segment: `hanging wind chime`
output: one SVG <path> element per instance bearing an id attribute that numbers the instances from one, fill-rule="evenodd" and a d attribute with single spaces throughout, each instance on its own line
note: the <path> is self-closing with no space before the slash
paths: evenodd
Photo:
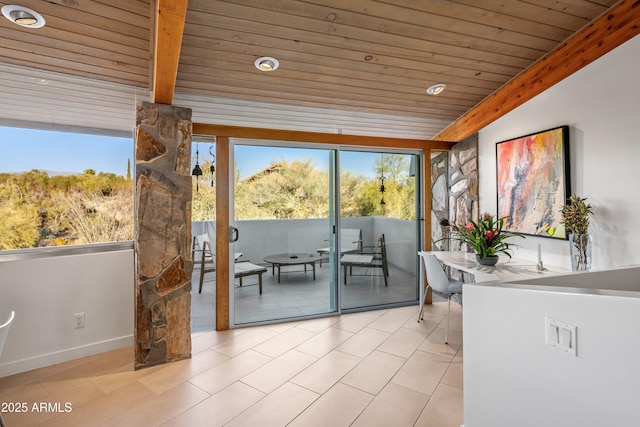
<path id="1" fill-rule="evenodd" d="M 212 143 L 209 150 L 209 152 L 211 156 L 211 164 L 210 168 L 211 176 L 211 185 L 213 188 L 214 184 L 215 162 L 216 157 L 215 156 L 215 151 L 214 146 Z"/>
<path id="2" fill-rule="evenodd" d="M 384 197 L 385 187 L 384 182 L 385 178 L 384 173 L 384 166 L 382 166 L 381 170 L 381 174 L 380 178 L 381 184 L 379 188 L 379 190 L 381 194 L 381 198 L 380 205 L 385 205 Z M 381 164 L 383 164 L 383 158 L 381 155 Z"/>
<path id="3" fill-rule="evenodd" d="M 199 176 L 203 175 L 203 173 L 199 165 L 199 158 L 198 160 L 199 155 L 198 148 L 198 144 L 196 144 L 196 163 L 193 169 L 191 174 L 196 177 L 196 187 L 197 193 L 199 190 Z"/>

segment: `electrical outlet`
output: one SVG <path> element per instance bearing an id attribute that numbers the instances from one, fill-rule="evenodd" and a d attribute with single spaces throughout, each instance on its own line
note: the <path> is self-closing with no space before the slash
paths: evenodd
<path id="1" fill-rule="evenodd" d="M 74 328 L 76 329 L 85 327 L 85 314 L 86 313 L 83 312 L 79 313 L 75 313 L 74 316 Z"/>

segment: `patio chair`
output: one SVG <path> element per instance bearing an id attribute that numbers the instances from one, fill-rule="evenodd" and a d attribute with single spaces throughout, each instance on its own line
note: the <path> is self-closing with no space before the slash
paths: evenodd
<path id="1" fill-rule="evenodd" d="M 362 247 L 362 234 L 360 229 L 348 229 L 344 228 L 346 229 L 341 229 L 340 242 L 341 247 L 340 250 L 340 255 L 351 253 L 361 252 L 363 248 Z M 323 255 L 330 253 L 330 248 L 328 247 L 316 249 L 320 256 L 320 267 L 322 267 L 322 259 Z"/>
<path id="2" fill-rule="evenodd" d="M 0 325 L 0 357 L 2 352 L 9 329 L 11 324 L 14 319 L 15 314 L 12 310 L 8 320 L 4 324 Z M 5 427 L 5 423 L 0 412 L 0 427 Z"/>
<path id="3" fill-rule="evenodd" d="M 210 234 L 206 233 L 198 236 L 193 236 L 192 251 L 192 261 L 196 262 L 195 254 L 198 252 L 202 252 L 202 255 L 206 257 L 206 263 L 213 263 L 215 264 L 212 255 L 214 246 L 211 242 Z M 242 256 L 242 252 L 233 254 L 236 262 Z M 214 264 L 213 269 L 206 272 L 215 271 L 215 266 Z M 204 250 L 205 243 L 208 250 Z M 202 262 L 202 258 L 200 258 L 199 262 Z"/>
<path id="4" fill-rule="evenodd" d="M 195 237 L 195 239 L 202 252 L 200 263 L 199 292 L 201 294 L 205 273 L 211 272 L 215 271 L 215 253 L 211 250 L 212 246 L 208 234 L 203 234 Z M 259 293 L 262 294 L 262 274 L 268 270 L 265 267 L 253 264 L 247 261 L 238 261 L 242 254 L 243 253 L 235 253 L 234 256 L 235 261 L 234 266 L 234 277 L 239 279 L 239 285 L 242 286 L 242 278 L 253 275 L 258 275 Z M 208 264 L 212 266 L 207 267 Z"/>
<path id="5" fill-rule="evenodd" d="M 349 268 L 349 274 L 352 275 L 353 267 L 362 267 L 367 269 L 372 268 L 379 268 L 383 270 L 383 274 L 385 286 L 388 286 L 388 278 L 389 274 L 388 269 L 386 250 L 385 236 L 382 233 L 379 237 L 375 246 L 363 247 L 363 250 L 356 254 L 346 254 L 342 256 L 341 263 L 344 268 L 344 284 L 347 285 L 347 268 Z"/>

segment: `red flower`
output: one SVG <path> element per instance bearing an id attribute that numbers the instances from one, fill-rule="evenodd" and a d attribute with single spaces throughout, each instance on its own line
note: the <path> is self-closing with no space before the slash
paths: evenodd
<path id="1" fill-rule="evenodd" d="M 467 223 L 465 226 L 466 229 L 470 230 L 474 230 L 474 226 L 471 223 Z"/>
<path id="2" fill-rule="evenodd" d="M 486 231 L 485 236 L 488 240 L 491 240 L 494 236 L 495 238 L 496 233 L 492 232 L 494 231 L 488 230 L 490 231 Z"/>

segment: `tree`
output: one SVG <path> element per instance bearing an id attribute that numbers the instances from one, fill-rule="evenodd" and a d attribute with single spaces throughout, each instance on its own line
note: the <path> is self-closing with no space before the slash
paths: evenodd
<path id="1" fill-rule="evenodd" d="M 70 243 L 88 243 L 98 241 L 130 240 L 133 236 L 133 213 L 132 182 L 114 174 L 102 172 L 50 177 L 46 172 L 34 170 L 21 174 L 0 174 L 0 249 L 11 249 L 65 244 Z M 73 228 L 84 226 L 80 219 L 87 221 L 92 216 L 94 222 L 90 225 L 99 238 L 88 237 L 89 232 Z M 76 220 L 71 217 L 72 213 L 84 210 L 84 215 L 76 215 Z M 74 210 L 70 208 L 70 203 L 74 205 Z"/>
<path id="2" fill-rule="evenodd" d="M 38 245 L 40 236 L 40 229 L 42 221 L 40 207 L 46 199 L 46 187 L 49 182 L 48 175 L 44 172 L 34 170 L 20 174 L 4 175 L 0 187 L 0 249 L 12 249 L 33 247 Z"/>
<path id="3" fill-rule="evenodd" d="M 72 235 L 78 243 L 96 243 L 129 240 L 133 238 L 133 200 L 131 191 L 122 191 L 104 196 L 101 192 L 91 193 L 72 191 L 67 193 L 59 192 L 54 196 L 55 201 L 65 208 L 63 216 L 67 221 L 71 230 L 73 230 Z"/>
<path id="4" fill-rule="evenodd" d="M 4 250 L 22 248 L 29 248 L 37 246 L 39 236 L 40 218 L 37 207 L 27 202 L 21 203 L 15 200 L 6 200 L 0 201 L 0 249 Z"/>
<path id="5" fill-rule="evenodd" d="M 406 155 L 384 154 L 375 163 L 376 178 L 365 178 L 361 177 L 361 181 L 356 183 L 357 179 L 345 171 L 341 176 L 341 215 L 346 216 L 383 216 L 410 220 L 415 219 L 415 179 L 409 176 L 409 160 Z M 381 176 L 385 177 L 384 181 L 385 193 L 379 191 L 382 184 Z M 385 204 L 380 203 L 384 199 Z"/>
<path id="6" fill-rule="evenodd" d="M 277 219 L 300 218 L 325 218 L 329 216 L 329 177 L 327 172 L 317 170 L 312 160 L 275 161 L 266 169 L 240 181 L 236 172 L 235 193 L 235 219 Z M 405 219 L 415 219 L 415 179 L 409 176 L 409 161 L 406 155 L 385 154 L 376 164 L 377 177 L 384 171 L 385 179 L 385 190 L 384 197 L 380 192 L 380 182 L 378 178 L 370 178 L 347 171 L 341 172 L 340 199 L 342 216 L 384 216 Z M 194 190 L 193 220 L 206 220 L 212 217 L 204 217 L 203 213 L 215 209 L 215 191 L 204 190 L 204 185 L 197 194 Z M 384 205 L 379 204 L 383 196 L 385 201 Z"/>
<path id="7" fill-rule="evenodd" d="M 201 167 L 203 171 L 203 175 L 199 179 L 201 180 L 200 185 L 197 186 L 198 190 L 196 192 L 196 178 L 193 179 L 192 186 L 192 220 L 197 221 L 208 221 L 215 220 L 215 213 L 216 203 L 215 199 L 216 195 L 216 181 L 215 174 L 211 169 L 213 163 L 209 160 L 204 160 Z M 203 179 L 206 184 L 202 185 Z"/>
<path id="8" fill-rule="evenodd" d="M 275 219 L 306 218 L 325 218 L 329 216 L 328 189 L 328 173 L 317 171 L 311 159 L 291 162 L 285 161 L 273 162 L 271 167 L 259 175 L 255 175 L 237 183 L 236 200 L 236 219 L 270 218 Z"/>
<path id="9" fill-rule="evenodd" d="M 318 170 L 311 159 L 290 162 L 286 161 L 273 161 L 270 167 L 242 180 L 236 166 L 234 189 L 235 215 L 238 220 L 259 219 L 324 218 L 329 217 L 329 176 L 327 172 Z M 383 196 L 379 191 L 380 183 L 379 178 L 370 178 L 347 171 L 341 172 L 340 187 L 341 215 L 347 217 L 352 216 L 384 216 L 405 219 L 415 219 L 415 179 L 409 176 L 409 158 L 405 155 L 385 154 L 376 162 L 375 169 L 377 177 L 384 171 L 385 179 L 385 205 L 381 205 L 380 201 Z M 211 171 L 212 162 L 204 160 L 201 165 L 203 172 L 197 192 L 194 178 L 193 187 L 192 221 L 206 221 L 215 220 L 216 176 Z"/>
<path id="10" fill-rule="evenodd" d="M 369 216 L 374 212 L 375 207 L 372 200 L 366 200 L 360 197 L 364 193 L 368 180 L 365 176 L 355 174 L 351 171 L 342 171 L 340 177 L 340 201 L 341 203 L 340 210 L 342 217 Z"/>

